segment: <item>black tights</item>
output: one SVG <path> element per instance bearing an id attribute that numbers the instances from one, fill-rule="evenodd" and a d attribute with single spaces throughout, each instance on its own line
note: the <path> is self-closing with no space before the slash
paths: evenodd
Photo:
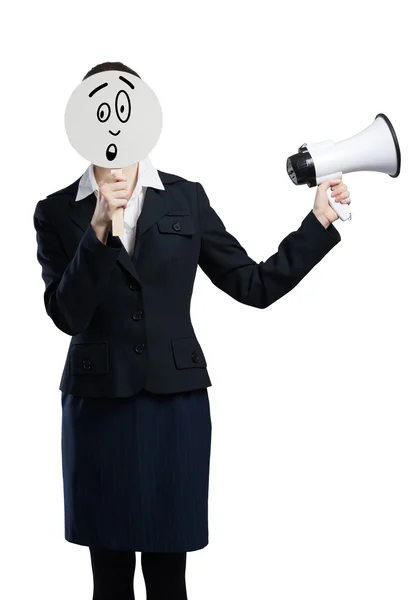
<path id="1" fill-rule="evenodd" d="M 100 549 L 90 548 L 94 585 L 93 600 L 134 600 L 134 593 L 133 582 L 136 564 L 136 555 L 134 551 L 124 551 Z M 141 552 L 141 563 L 147 594 L 146 600 L 187 600 L 186 586 L 185 582 L 186 552 L 180 553 L 151 553 Z"/>

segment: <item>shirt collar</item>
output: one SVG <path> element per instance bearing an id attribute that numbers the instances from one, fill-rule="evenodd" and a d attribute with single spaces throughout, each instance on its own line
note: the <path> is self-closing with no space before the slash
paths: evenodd
<path id="1" fill-rule="evenodd" d="M 151 187 L 163 190 L 165 189 L 157 170 L 152 164 L 148 156 L 139 163 L 139 174 L 137 183 L 133 195 L 142 187 Z M 90 195 L 98 189 L 94 174 L 93 164 L 91 163 L 82 176 L 79 182 L 77 194 L 75 201 L 81 200 Z"/>

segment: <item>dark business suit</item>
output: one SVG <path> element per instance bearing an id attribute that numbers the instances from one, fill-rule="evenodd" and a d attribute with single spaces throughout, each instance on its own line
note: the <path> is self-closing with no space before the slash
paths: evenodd
<path id="1" fill-rule="evenodd" d="M 259 308 L 267 307 L 295 287 L 341 238 L 333 225 L 326 230 L 310 211 L 298 230 L 287 236 L 281 243 L 278 251 L 265 262 L 256 263 L 228 231 L 210 204 L 202 186 L 174 175 L 158 172 L 166 190 L 148 189 L 138 224 L 137 239 L 139 250 L 132 261 L 119 238 L 110 234 L 107 245 L 101 244 L 90 225 L 96 202 L 94 194 L 79 202 L 74 202 L 78 181 L 41 201 L 36 206 L 34 224 L 37 231 L 38 255 L 46 287 L 45 304 L 47 312 L 59 329 L 72 336 L 59 390 L 79 395 L 125 397 L 144 389 L 158 393 L 181 392 L 211 385 L 204 356 L 190 320 L 190 304 L 195 275 L 198 264 L 216 286 L 243 304 Z"/>
<path id="2" fill-rule="evenodd" d="M 263 309 L 290 291 L 341 239 L 333 224 L 326 230 L 310 211 L 297 231 L 288 235 L 280 244 L 277 252 L 264 262 L 256 263 L 227 230 L 210 203 L 201 185 L 171 174 L 158 172 L 166 190 L 147 189 L 143 208 L 139 218 L 134 253 L 131 259 L 118 237 L 109 234 L 107 245 L 101 244 L 90 224 L 96 201 L 93 193 L 82 201 L 74 202 L 79 181 L 37 203 L 34 217 L 42 275 L 46 287 L 44 297 L 46 311 L 58 328 L 72 337 L 60 384 L 63 413 L 63 450 L 67 540 L 82 544 L 148 551 L 190 551 L 208 544 L 207 515 L 208 481 L 211 427 L 207 389 L 211 385 L 206 360 L 191 323 L 190 304 L 198 264 L 216 286 L 243 304 Z M 157 495 L 162 485 L 164 496 Z"/>

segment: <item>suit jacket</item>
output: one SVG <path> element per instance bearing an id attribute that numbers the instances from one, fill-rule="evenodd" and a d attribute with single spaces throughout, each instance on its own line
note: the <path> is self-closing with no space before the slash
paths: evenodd
<path id="1" fill-rule="evenodd" d="M 44 300 L 46 311 L 56 326 L 71 337 L 59 389 L 70 394 L 94 397 L 126 397 L 137 393 L 142 389 L 157 393 L 175 393 L 211 386 L 206 360 L 191 323 L 190 306 L 195 276 L 198 265 L 217 287 L 241 303 L 258 308 L 266 308 L 293 289 L 320 260 L 340 241 L 340 236 L 333 224 L 324 229 L 311 210 L 297 229 L 282 240 L 277 251 L 264 262 L 256 263 L 227 229 L 211 205 L 202 185 L 172 174 L 158 171 L 166 190 L 147 189 L 143 208 L 138 220 L 134 256 L 130 257 L 119 238 L 110 231 L 106 245 L 99 240 L 90 224 L 96 204 L 95 194 L 75 203 L 79 180 L 38 202 L 33 216 L 38 248 L 37 255 L 45 285 Z"/>

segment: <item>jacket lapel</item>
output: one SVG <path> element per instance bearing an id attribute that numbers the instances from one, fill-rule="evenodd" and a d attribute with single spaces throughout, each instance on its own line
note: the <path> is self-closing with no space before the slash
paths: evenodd
<path id="1" fill-rule="evenodd" d="M 153 224 L 170 210 L 171 206 L 171 197 L 172 195 L 168 188 L 161 190 L 149 187 L 148 187 L 146 191 L 143 206 L 137 222 L 137 235 L 142 236 Z"/>
<path id="2" fill-rule="evenodd" d="M 146 191 L 145 197 L 141 212 L 138 219 L 137 226 L 137 235 L 141 236 L 159 219 L 172 209 L 173 205 L 173 188 L 169 185 L 165 185 L 178 181 L 183 180 L 183 178 L 170 174 L 158 171 L 159 176 L 166 189 L 162 190 L 156 188 L 148 187 Z"/>

